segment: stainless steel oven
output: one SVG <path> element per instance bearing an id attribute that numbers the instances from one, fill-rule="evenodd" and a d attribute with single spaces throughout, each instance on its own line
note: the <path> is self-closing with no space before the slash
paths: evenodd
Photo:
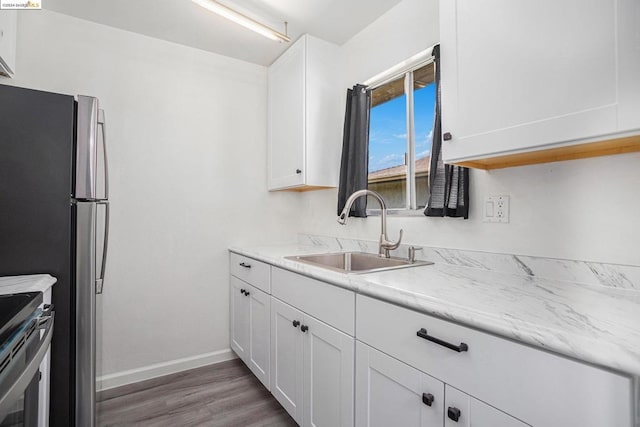
<path id="1" fill-rule="evenodd" d="M 9 325 L 0 344 L 0 427 L 28 426 L 33 427 L 38 426 L 43 427 L 43 414 L 38 413 L 47 405 L 42 405 L 40 388 L 41 380 L 40 366 L 49 350 L 53 328 L 54 318 L 54 313 L 51 306 L 39 304 L 42 299 L 40 292 L 40 300 L 15 310 L 19 314 L 4 310 L 3 314 L 14 314 L 10 320 L 2 319 L 4 325 Z"/>

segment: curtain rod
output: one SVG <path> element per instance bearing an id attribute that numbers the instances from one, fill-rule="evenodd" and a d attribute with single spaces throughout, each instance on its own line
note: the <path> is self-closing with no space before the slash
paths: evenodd
<path id="1" fill-rule="evenodd" d="M 374 89 L 390 81 L 394 80 L 407 72 L 433 61 L 432 53 L 434 45 L 425 50 L 418 53 L 396 65 L 366 80 L 363 85 L 371 89 Z"/>

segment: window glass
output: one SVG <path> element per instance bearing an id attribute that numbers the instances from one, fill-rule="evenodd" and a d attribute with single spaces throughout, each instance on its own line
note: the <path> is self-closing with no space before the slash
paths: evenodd
<path id="1" fill-rule="evenodd" d="M 372 103 L 370 123 L 369 150 L 369 188 L 381 194 L 389 208 L 406 208 L 407 180 L 406 156 L 407 150 L 407 124 L 406 96 L 404 92 L 404 77 L 381 86 L 372 91 Z"/>
<path id="2" fill-rule="evenodd" d="M 396 79 L 372 90 L 372 99 L 370 125 L 369 152 L 368 188 L 381 194 L 389 208 L 402 209 L 417 209 L 424 208 L 427 202 L 431 144 L 435 109 L 435 75 L 433 62 L 408 72 Z M 405 86 L 411 88 L 410 93 L 405 93 Z"/>
<path id="3" fill-rule="evenodd" d="M 435 110 L 435 99 L 434 68 L 432 63 L 413 72 L 413 86 L 415 145 L 415 171 L 416 193 L 416 207 L 420 209 L 426 207 L 428 196 L 428 188 L 430 157 Z"/>

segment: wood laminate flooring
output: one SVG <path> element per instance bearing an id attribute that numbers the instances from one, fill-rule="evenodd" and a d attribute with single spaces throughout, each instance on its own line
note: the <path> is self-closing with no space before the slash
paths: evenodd
<path id="1" fill-rule="evenodd" d="M 197 426 L 220 427 L 255 427 L 259 426 L 280 427 L 298 426 L 295 422 L 278 403 L 269 392 L 239 359 L 236 359 L 104 391 L 98 394 L 98 426 L 165 426 L 178 427 Z"/>

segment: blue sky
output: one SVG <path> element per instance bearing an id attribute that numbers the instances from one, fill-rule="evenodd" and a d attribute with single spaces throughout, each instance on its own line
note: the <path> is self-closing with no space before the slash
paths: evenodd
<path id="1" fill-rule="evenodd" d="M 403 95 L 371 109 L 371 117 L 369 143 L 369 172 L 375 171 L 403 164 L 406 147 L 406 96 Z M 431 84 L 414 92 L 415 129 L 416 141 L 416 159 L 428 155 L 431 143 L 431 133 L 433 128 L 435 97 L 435 85 Z"/>

